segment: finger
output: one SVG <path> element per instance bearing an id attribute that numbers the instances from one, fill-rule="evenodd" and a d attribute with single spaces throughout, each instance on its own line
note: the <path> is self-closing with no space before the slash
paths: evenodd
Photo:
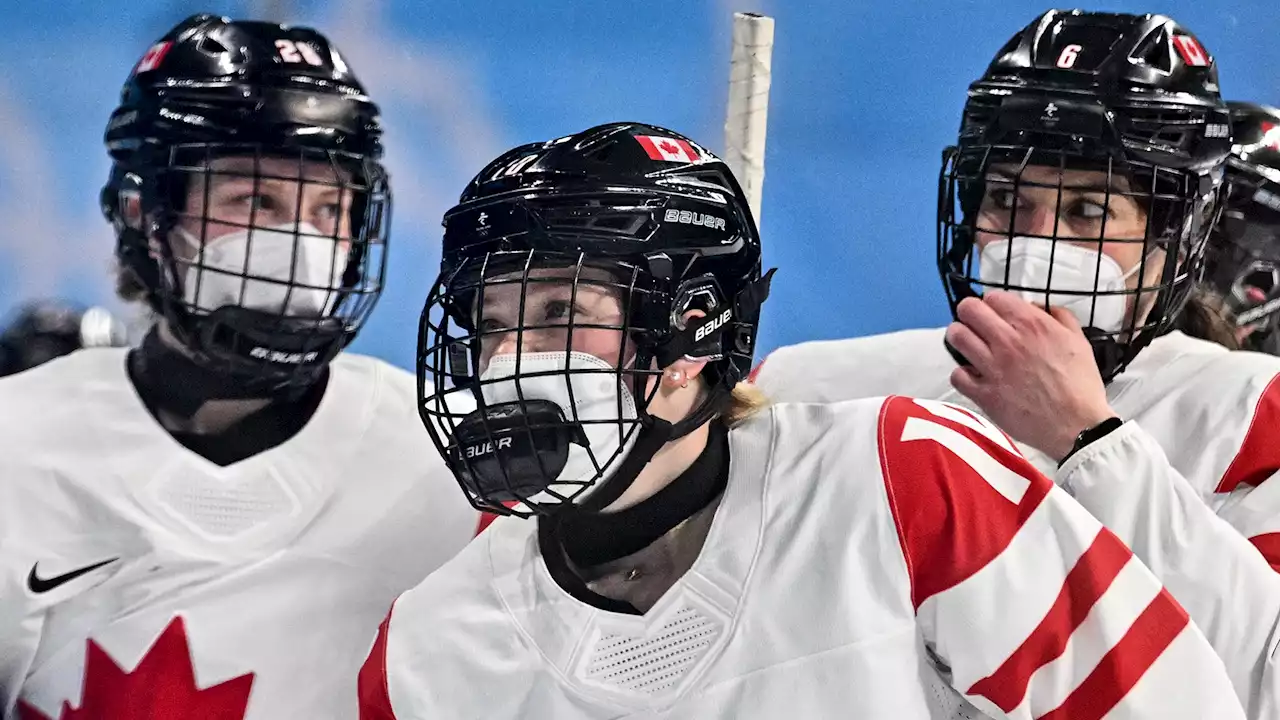
<path id="1" fill-rule="evenodd" d="M 1052 306 L 1049 310 L 1050 315 L 1060 323 L 1063 327 L 1074 332 L 1083 333 L 1083 329 L 1075 315 L 1069 310 L 1065 308 L 1057 306 Z"/>
<path id="2" fill-rule="evenodd" d="M 978 398 L 986 395 L 982 377 L 972 367 L 959 367 L 952 371 L 950 378 L 950 382 L 953 388 L 969 399 L 978 402 Z"/>
<path id="3" fill-rule="evenodd" d="M 956 320 L 968 327 L 990 347 L 994 347 L 1011 342 L 1016 335 L 1016 330 L 994 309 L 990 307 L 980 298 L 967 298 L 956 306 Z"/>
<path id="4" fill-rule="evenodd" d="M 1006 291 L 992 291 L 984 295 L 985 303 L 994 310 L 1013 327 L 1045 320 L 1044 315 L 1044 307 L 1033 303 L 1018 294 Z"/>
<path id="5" fill-rule="evenodd" d="M 945 339 L 952 347 L 967 359 L 973 368 L 983 375 L 989 375 L 994 369 L 992 352 L 986 342 L 967 326 L 959 322 L 953 322 L 948 327 L 945 333 Z"/>

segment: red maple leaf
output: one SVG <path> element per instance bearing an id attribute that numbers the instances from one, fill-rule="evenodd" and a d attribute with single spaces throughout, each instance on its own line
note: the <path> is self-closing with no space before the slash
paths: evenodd
<path id="1" fill-rule="evenodd" d="M 58 720 L 243 720 L 254 675 L 249 673 L 205 689 L 197 689 L 184 623 L 181 617 L 174 617 L 132 672 L 126 672 L 93 640 L 88 641 L 81 706 L 75 709 L 65 701 Z M 24 702 L 20 702 L 18 708 L 20 720 L 53 720 Z"/>
<path id="2" fill-rule="evenodd" d="M 681 150 L 680 147 L 670 140 L 664 140 L 658 147 L 665 153 L 669 155 L 680 154 Z"/>

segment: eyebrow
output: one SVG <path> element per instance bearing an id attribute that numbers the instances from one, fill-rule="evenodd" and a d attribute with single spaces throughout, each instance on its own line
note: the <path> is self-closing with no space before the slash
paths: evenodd
<path id="1" fill-rule="evenodd" d="M 251 180 L 255 174 L 261 173 L 261 179 L 275 181 L 301 181 L 338 188 L 342 184 L 352 182 L 351 173 L 345 169 L 316 160 L 309 160 L 300 165 L 297 161 L 286 158 L 263 158 L 261 163 L 250 157 L 215 158 L 207 167 L 207 173 L 212 176 L 233 176 L 242 175 Z"/>
<path id="2" fill-rule="evenodd" d="M 1109 184 L 1104 181 L 1096 181 L 1079 184 L 1061 185 L 1061 189 L 1082 192 L 1108 192 L 1122 196 L 1126 196 L 1133 191 L 1126 178 L 1112 173 Z M 992 168 L 987 171 L 985 179 L 997 179 L 1013 184 L 1051 189 L 1059 187 L 1058 183 L 1039 182 L 1026 180 L 1019 181 L 1016 174 L 1002 169 Z"/>
<path id="3" fill-rule="evenodd" d="M 299 181 L 293 178 L 284 178 L 272 176 L 264 176 L 256 178 L 251 175 L 242 174 L 231 171 L 212 171 L 208 176 L 211 189 L 217 190 L 228 187 L 238 189 L 251 187 L 258 188 L 266 188 L 277 187 L 281 184 L 287 183 L 296 188 Z M 300 182 L 306 187 L 316 188 L 320 197 L 336 196 L 344 202 L 350 202 L 350 198 L 354 191 L 329 183 L 304 179 Z M 296 189 L 291 189 L 288 191 L 296 194 Z"/>

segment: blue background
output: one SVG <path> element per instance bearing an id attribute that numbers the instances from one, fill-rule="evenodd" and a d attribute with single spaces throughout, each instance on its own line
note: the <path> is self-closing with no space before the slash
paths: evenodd
<path id="1" fill-rule="evenodd" d="M 965 89 L 1008 37 L 1047 6 L 1022 0 L 807 0 L 645 0 L 296 0 L 289 2 L 131 2 L 19 0 L 6 6 L 0 44 L 0 318 L 25 298 L 57 296 L 110 306 L 111 235 L 97 208 L 97 193 L 109 167 L 100 136 L 125 75 L 150 44 L 184 16 L 202 9 L 234 16 L 261 15 L 315 26 L 333 38 L 384 110 L 397 198 L 389 288 L 356 348 L 410 368 L 418 313 L 436 268 L 440 216 L 476 169 L 511 145 L 568 134 L 600 122 L 632 118 L 674 128 L 717 150 L 721 147 L 732 11 L 749 9 L 772 15 L 778 20 L 762 220 L 767 263 L 780 268 L 762 326 L 760 355 L 781 344 L 942 323 L 948 316 L 933 263 L 935 194 L 941 149 L 954 137 Z M 1089 9 L 1168 13 L 1195 32 L 1218 61 L 1226 97 L 1280 104 L 1280 18 L 1275 0 L 1174 0 L 1150 3 L 1110 3 Z"/>

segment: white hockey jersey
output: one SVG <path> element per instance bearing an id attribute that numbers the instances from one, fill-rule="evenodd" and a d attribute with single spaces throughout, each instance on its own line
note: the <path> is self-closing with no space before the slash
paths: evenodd
<path id="1" fill-rule="evenodd" d="M 223 468 L 182 447 L 155 422 L 127 379 L 125 350 L 86 350 L 0 382 L 0 715 L 24 719 L 103 720 L 350 718 L 356 716 L 356 675 L 394 598 L 459 551 L 473 535 L 478 516 L 461 495 L 417 419 L 415 378 L 372 358 L 343 354 L 333 363 L 325 395 L 309 424 L 284 444 Z"/>
<path id="2" fill-rule="evenodd" d="M 1156 339 L 1107 387 L 1110 404 L 1127 424 L 1070 458 L 1059 471 L 1052 459 L 1027 446 L 1019 449 L 1132 548 L 1189 612 L 1222 657 L 1251 718 L 1280 719 L 1280 578 L 1266 563 L 1280 570 L 1280 479 L 1273 479 L 1280 467 L 1280 358 L 1248 352 L 1229 352 L 1219 346 L 1175 332 Z M 767 396 L 781 402 L 833 402 L 891 394 L 910 394 L 976 409 L 976 405 L 951 387 L 949 377 L 956 365 L 943 346 L 944 328 L 906 331 L 847 340 L 806 343 L 773 351 L 753 373 L 754 381 Z"/>
<path id="3" fill-rule="evenodd" d="M 643 616 L 604 611 L 572 597 L 554 581 L 538 548 L 535 522 L 503 517 L 443 568 L 397 600 L 360 675 L 362 720 L 524 719 L 585 720 L 659 718 L 698 720 L 858 718 L 904 720 L 953 717 L 956 698 L 940 675 L 993 717 L 1095 720 L 1099 718 L 1222 719 L 1244 717 L 1220 661 L 1178 604 L 1119 540 L 1021 457 L 996 428 L 953 406 L 899 397 L 834 405 L 777 405 L 730 432 L 730 476 L 703 549 L 690 570 Z"/>

